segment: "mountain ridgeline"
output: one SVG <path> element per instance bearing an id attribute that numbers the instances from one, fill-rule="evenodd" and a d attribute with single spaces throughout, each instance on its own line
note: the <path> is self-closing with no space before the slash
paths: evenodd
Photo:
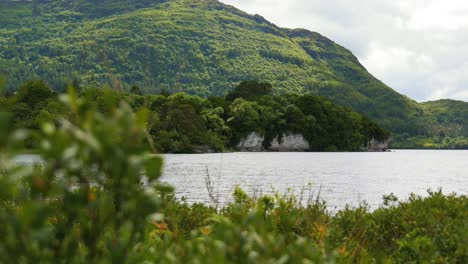
<path id="1" fill-rule="evenodd" d="M 393 133 L 396 146 L 429 147 L 464 147 L 468 133 L 467 104 L 463 102 L 428 103 L 420 104 L 398 93 L 371 75 L 350 51 L 317 33 L 302 29 L 283 29 L 269 22 L 259 15 L 250 15 L 237 9 L 214 0 L 119 0 L 115 1 L 65 0 L 8 1 L 4 0 L 0 2 L 0 73 L 8 77 L 8 86 L 11 91 L 27 80 L 44 78 L 55 90 L 62 90 L 70 80 L 77 79 L 83 86 L 98 87 L 108 83 L 114 89 L 127 89 L 136 84 L 146 93 L 156 94 L 165 91 L 175 93 L 183 91 L 202 96 L 225 95 L 243 80 L 261 80 L 272 84 L 276 94 L 312 94 L 327 97 L 335 103 L 349 107 L 367 116 Z"/>

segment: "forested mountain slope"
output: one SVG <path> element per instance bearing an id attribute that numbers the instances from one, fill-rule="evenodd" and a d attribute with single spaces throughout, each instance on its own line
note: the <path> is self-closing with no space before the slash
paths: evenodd
<path id="1" fill-rule="evenodd" d="M 319 34 L 301 29 L 281 29 L 258 15 L 253 16 L 214 0 L 117 0 L 93 1 L 89 0 L 29 1 L 10 1 L 2 0 L 0 4 L 0 72 L 7 76 L 9 89 L 14 89 L 28 79 L 44 79 L 56 89 L 62 89 L 69 80 L 77 79 L 82 85 L 99 87 L 103 84 L 109 84 L 116 89 L 125 89 L 136 84 L 148 93 L 158 93 L 164 90 L 174 93 L 181 91 L 204 96 L 225 94 L 241 81 L 253 79 L 270 82 L 278 93 L 311 93 L 325 96 L 342 105 L 349 106 L 388 128 L 399 138 L 412 136 L 427 137 L 440 134 L 449 127 L 456 136 L 468 136 L 466 129 L 457 129 L 460 124 L 450 121 L 442 122 L 429 109 L 430 105 L 422 105 L 396 92 L 372 76 L 350 51 Z M 461 126 L 467 127 L 467 119 L 461 120 Z"/>

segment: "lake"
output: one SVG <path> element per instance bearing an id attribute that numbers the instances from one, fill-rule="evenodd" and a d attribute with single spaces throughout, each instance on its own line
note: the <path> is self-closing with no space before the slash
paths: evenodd
<path id="1" fill-rule="evenodd" d="M 440 188 L 446 193 L 468 194 L 468 151 L 422 150 L 395 150 L 391 152 L 379 153 L 240 153 L 181 155 L 165 155 L 165 167 L 162 181 L 175 186 L 177 198 L 185 197 L 188 202 L 199 202 L 210 203 L 206 181 L 209 172 L 213 195 L 219 197 L 220 204 L 232 200 L 233 189 L 238 186 L 250 194 L 273 194 L 277 192 L 283 194 L 293 190 L 296 194 L 304 193 L 304 203 L 311 194 L 327 202 L 330 210 L 335 211 L 348 205 L 355 206 L 365 200 L 373 209 L 381 205 L 383 195 L 393 193 L 401 199 L 407 199 L 411 193 L 426 195 L 428 189 L 436 190 Z"/>
<path id="2" fill-rule="evenodd" d="M 305 204 L 309 196 L 318 197 L 326 202 L 331 211 L 339 210 L 347 205 L 356 206 L 364 200 L 373 208 L 382 205 L 382 195 L 393 193 L 400 198 L 407 199 L 411 193 L 425 195 L 428 189 L 436 190 L 440 188 L 446 193 L 468 194 L 468 151 L 422 150 L 395 150 L 391 152 L 379 153 L 236 153 L 183 155 L 164 155 L 165 159 L 164 174 L 161 181 L 173 185 L 178 198 L 185 197 L 188 202 L 213 203 L 208 194 L 207 177 L 211 180 L 212 193 L 222 205 L 232 200 L 232 194 L 236 186 L 243 188 L 247 193 L 255 195 L 294 192 L 299 195 L 302 191 Z M 37 157 L 33 155 L 18 156 L 18 162 L 38 162 Z"/>

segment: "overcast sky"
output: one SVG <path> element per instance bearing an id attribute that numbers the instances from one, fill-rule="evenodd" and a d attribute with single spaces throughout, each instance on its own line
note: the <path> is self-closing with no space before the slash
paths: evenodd
<path id="1" fill-rule="evenodd" d="M 364 66 L 375 76 L 396 90 L 418 101 L 423 101 L 447 98 L 468 101 L 468 0 L 463 0 L 220 0 L 252 14 L 259 14 L 281 27 L 304 28 L 321 33 L 349 49 L 356 55 Z"/>

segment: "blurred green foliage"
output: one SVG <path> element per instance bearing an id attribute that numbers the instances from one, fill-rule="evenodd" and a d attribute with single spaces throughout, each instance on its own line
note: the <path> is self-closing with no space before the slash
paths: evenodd
<path id="1" fill-rule="evenodd" d="M 166 90 L 171 93 L 186 92 L 202 96 L 225 95 L 243 80 L 262 80 L 272 84 L 275 94 L 291 93 L 320 95 L 367 116 L 397 136 L 396 140 L 414 137 L 432 137 L 452 130 L 455 137 L 468 137 L 468 130 L 458 129 L 460 124 L 450 121 L 442 121 L 424 106 L 396 92 L 372 76 L 350 51 L 317 33 L 301 29 L 288 30 L 278 27 L 258 15 L 251 15 L 213 0 L 129 0 L 103 1 L 81 0 L 77 1 L 63 0 L 0 1 L 0 72 L 9 77 L 8 87 L 11 92 L 27 80 L 44 79 L 57 91 L 62 91 L 71 80 L 77 80 L 87 87 L 99 87 L 108 83 L 113 89 L 129 88 L 134 85 L 140 87 L 140 92 L 156 94 Z M 468 119 L 463 119 L 462 126 L 467 127 Z"/>
<path id="2" fill-rule="evenodd" d="M 41 124 L 40 137 L 40 146 L 37 150 L 41 163 L 36 166 L 20 166 L 11 161 L 12 156 L 22 149 L 15 149 L 27 136 L 26 132 L 17 132 L 10 135 L 7 142 L 2 142 L 0 157 L 0 218 L 1 224 L 0 263 L 29 263 L 36 260 L 42 263 L 60 262 L 65 263 L 125 263 L 138 252 L 138 242 L 145 238 L 148 218 L 156 217 L 161 205 L 161 201 L 156 194 L 158 189 L 157 185 L 143 190 L 141 186 L 141 174 L 143 169 L 149 182 L 153 183 L 161 174 L 162 158 L 150 154 L 146 127 L 148 116 L 148 111 L 133 112 L 125 102 L 121 102 L 118 108 L 112 105 L 108 105 L 110 113 L 105 115 L 89 107 L 73 91 L 60 97 L 69 111 L 69 118 L 57 120 L 57 124 L 46 122 Z"/>
<path id="3" fill-rule="evenodd" d="M 160 185 L 157 180 L 161 173 L 162 159 L 152 153 L 152 146 L 157 145 L 157 139 L 150 136 L 152 122 L 158 122 L 151 111 L 141 106 L 136 113 L 130 107 L 150 99 L 139 96 L 123 96 L 110 90 L 84 90 L 81 97 L 71 88 L 67 94 L 61 94 L 59 103 L 65 110 L 60 118 L 39 123 L 40 130 L 36 132 L 40 141 L 37 153 L 41 160 L 36 166 L 18 164 L 14 160 L 17 154 L 24 153 L 24 141 L 31 136 L 26 130 L 0 131 L 0 202 L 0 263 L 278 263 L 466 263 L 468 259 L 468 197 L 461 195 L 444 195 L 440 192 L 430 192 L 426 198 L 413 195 L 406 201 L 400 201 L 393 195 L 386 196 L 380 209 L 372 211 L 365 205 L 355 208 L 348 208 L 332 214 L 318 197 L 305 197 L 309 202 L 304 206 L 302 195 L 287 194 L 283 195 L 251 197 L 240 189 L 235 189 L 233 202 L 220 209 L 201 204 L 190 204 L 174 199 L 171 187 Z M 169 97 L 155 96 L 151 103 L 166 99 L 169 108 L 174 101 L 192 107 L 194 112 L 209 100 L 183 94 L 176 94 Z M 332 103 L 313 96 L 292 97 L 306 102 L 318 100 L 317 107 Z M 150 182 L 145 186 L 141 185 L 142 175 Z M 209 116 L 222 112 L 213 108 Z M 271 97 L 263 97 L 259 100 L 276 101 Z M 211 102 L 224 102 L 219 98 L 211 98 Z M 211 123 L 220 124 L 212 116 Z M 235 99 L 256 104 L 261 103 Z M 33 82 L 41 88 L 40 82 Z"/>
<path id="4" fill-rule="evenodd" d="M 390 136 L 389 132 L 349 108 L 336 105 L 327 99 L 319 96 L 290 94 L 279 96 L 271 96 L 271 84 L 252 81 L 242 83 L 226 97 L 213 97 L 205 98 L 180 92 L 172 95 L 145 95 L 117 92 L 109 88 L 97 89 L 80 87 L 79 98 L 85 100 L 87 108 L 106 113 L 112 112 L 107 105 L 117 107 L 119 100 L 125 100 L 135 110 L 145 108 L 149 113 L 148 127 L 150 135 L 154 138 L 156 149 L 161 152 L 185 153 L 234 150 L 239 142 L 254 131 L 266 138 L 264 144 L 265 150 L 275 137 L 287 134 L 303 134 L 308 141 L 312 151 L 361 151 L 372 138 L 382 141 L 387 140 Z M 2 100 L 5 105 L 10 105 L 14 128 L 27 128 L 38 132 L 41 122 L 56 122 L 62 118 L 70 118 L 72 113 L 58 102 L 57 94 L 42 81 L 29 81 L 21 86 L 17 93 Z M 32 138 L 26 142 L 35 149 L 40 141 Z M 139 92 L 138 87 L 132 87 L 132 92 Z"/>

